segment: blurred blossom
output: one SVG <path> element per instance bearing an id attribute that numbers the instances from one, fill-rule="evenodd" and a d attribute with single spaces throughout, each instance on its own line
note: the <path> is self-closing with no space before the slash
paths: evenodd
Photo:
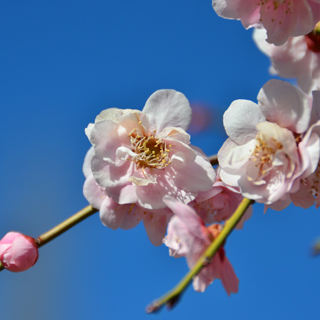
<path id="1" fill-rule="evenodd" d="M 38 258 L 38 250 L 34 239 L 16 232 L 9 232 L 4 236 L 0 242 L 0 260 L 3 266 L 8 270 L 14 272 L 19 272 L 27 270 L 35 264 Z"/>
<path id="2" fill-rule="evenodd" d="M 197 103 L 193 103 L 191 104 L 192 112 L 192 117 L 190 125 L 188 129 L 189 132 L 193 134 L 198 133 L 203 131 L 212 125 L 213 121 L 213 112 L 211 108 L 203 104 Z"/>
<path id="3" fill-rule="evenodd" d="M 164 244 L 168 247 L 170 255 L 177 258 L 185 256 L 188 265 L 190 269 L 193 267 L 204 252 L 221 231 L 221 225 L 214 224 L 206 228 L 204 223 L 193 208 L 169 197 L 165 197 L 164 201 L 174 214 L 169 223 L 167 235 L 164 240 Z M 202 269 L 200 273 L 193 278 L 193 286 L 195 291 L 202 292 L 216 279 L 220 279 L 228 295 L 238 292 L 238 288 L 239 280 L 236 275 L 231 264 L 227 258 L 223 247 L 220 248 L 211 261 Z"/>

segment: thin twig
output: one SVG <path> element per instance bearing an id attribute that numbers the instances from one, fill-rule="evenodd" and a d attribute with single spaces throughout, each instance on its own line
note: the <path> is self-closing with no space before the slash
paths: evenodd
<path id="1" fill-rule="evenodd" d="M 35 239 L 38 248 L 42 247 L 42 246 L 51 241 L 74 226 L 95 213 L 99 211 L 90 205 L 89 205 L 78 212 L 66 220 L 50 230 Z M 210 162 L 212 166 L 218 165 L 218 160 L 217 155 L 214 155 L 209 157 Z M 4 268 L 1 262 L 0 263 L 0 270 L 1 272 Z"/>
<path id="2" fill-rule="evenodd" d="M 51 241 L 60 235 L 90 216 L 99 211 L 90 205 L 89 205 L 78 212 L 55 227 L 43 234 L 37 238 L 35 240 L 39 249 L 42 246 Z"/>
<path id="3" fill-rule="evenodd" d="M 249 206 L 254 203 L 254 201 L 244 198 L 230 219 L 226 222 L 224 227 L 221 232 L 218 236 L 210 245 L 194 266 L 183 278 L 174 288 L 160 298 L 156 300 L 147 306 L 146 311 L 148 313 L 152 313 L 159 310 L 163 305 L 167 305 L 171 309 L 177 302 L 179 298 L 184 291 L 190 283 L 194 276 L 198 274 L 205 265 L 212 259 L 215 254 L 223 244 L 226 239 L 235 227 L 246 211 Z"/>
<path id="4" fill-rule="evenodd" d="M 38 248 L 42 247 L 42 246 L 51 241 L 60 235 L 90 216 L 99 211 L 90 205 L 89 205 L 78 212 L 55 227 L 35 239 Z M 0 263 L 0 270 L 1 272 L 4 268 L 1 262 Z"/>

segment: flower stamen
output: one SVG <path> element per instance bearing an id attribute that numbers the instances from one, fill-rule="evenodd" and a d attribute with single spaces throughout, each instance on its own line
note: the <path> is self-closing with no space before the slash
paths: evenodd
<path id="1" fill-rule="evenodd" d="M 137 166 L 137 169 L 149 167 L 150 168 L 164 169 L 166 167 L 171 163 L 170 158 L 170 149 L 171 145 L 167 146 L 165 141 L 160 138 L 154 136 L 155 130 L 151 133 L 149 131 L 148 135 L 141 134 L 136 127 L 129 134 L 132 150 L 136 154 L 133 156 L 129 156 L 129 160 L 135 162 Z"/>

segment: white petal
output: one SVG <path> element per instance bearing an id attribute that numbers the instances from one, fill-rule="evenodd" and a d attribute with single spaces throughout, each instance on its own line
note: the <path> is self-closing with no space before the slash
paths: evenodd
<path id="1" fill-rule="evenodd" d="M 262 111 L 267 120 L 277 123 L 280 127 L 287 128 L 294 132 L 301 133 L 307 130 L 310 119 L 310 105 L 305 95 L 300 90 L 289 83 L 281 80 L 272 79 L 265 84 L 260 91 L 257 98 Z"/>
<path id="2" fill-rule="evenodd" d="M 187 129 L 190 123 L 192 116 L 192 111 L 190 107 L 189 103 L 185 96 L 181 93 L 174 90 L 158 90 L 150 96 L 145 105 L 142 112 L 146 114 L 149 120 L 150 124 L 150 129 L 156 129 L 157 133 L 159 133 L 166 127 L 179 127 L 185 130 Z"/>
<path id="3" fill-rule="evenodd" d="M 257 133 L 256 124 L 266 120 L 262 113 L 258 105 L 250 101 L 246 100 L 237 100 L 232 102 L 232 103 L 224 114 L 223 119 L 223 123 L 227 134 L 236 144 L 240 145 L 245 143 L 252 139 L 254 139 Z"/>

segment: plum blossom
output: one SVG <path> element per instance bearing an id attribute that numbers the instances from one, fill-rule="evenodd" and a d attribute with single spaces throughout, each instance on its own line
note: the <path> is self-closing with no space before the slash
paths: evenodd
<path id="1" fill-rule="evenodd" d="M 213 184 L 213 188 L 208 191 L 204 192 L 200 192 L 196 199 L 188 204 L 194 208 L 205 224 L 210 224 L 216 222 L 222 222 L 228 220 L 236 210 L 240 203 L 243 199 L 240 188 L 236 187 L 230 186 L 223 182 L 220 177 L 220 167 L 218 167 L 217 172 L 216 180 Z M 236 229 L 242 229 L 244 222 L 251 218 L 252 214 L 252 205 L 246 211 L 246 212 L 237 225 Z"/>
<path id="2" fill-rule="evenodd" d="M 192 268 L 204 252 L 221 231 L 221 226 L 215 224 L 206 228 L 203 222 L 193 208 L 174 199 L 165 196 L 163 200 L 174 213 L 174 215 L 169 222 L 167 235 L 164 240 L 164 244 L 169 248 L 169 254 L 177 258 L 185 256 L 189 268 Z M 208 265 L 204 267 L 198 275 L 194 277 L 193 282 L 194 291 L 202 292 L 216 279 L 220 279 L 229 297 L 233 293 L 238 293 L 238 288 L 239 280 L 236 275 L 231 264 L 227 258 L 223 247 L 221 247 Z"/>
<path id="3" fill-rule="evenodd" d="M 271 80 L 263 86 L 258 95 L 258 104 L 245 100 L 237 100 L 232 103 L 224 115 L 224 126 L 229 137 L 220 150 L 218 154 L 219 163 L 221 167 L 221 179 L 227 184 L 240 187 L 243 196 L 265 204 L 276 210 L 282 209 L 289 205 L 291 201 L 289 194 L 299 191 L 302 179 L 311 175 L 317 167 L 319 160 L 319 129 L 320 123 L 319 118 L 319 92 L 314 92 L 312 108 L 307 97 L 297 88 L 288 83 L 278 80 Z"/>
<path id="4" fill-rule="evenodd" d="M 206 191 L 210 189 L 215 178 L 215 172 L 208 159 L 200 149 L 190 145 L 190 136 L 185 132 L 191 120 L 191 109 L 188 101 L 183 94 L 172 90 L 160 90 L 151 95 L 142 111 L 128 109 L 124 110 L 112 108 L 102 111 L 96 118 L 95 123 L 88 126 L 86 130 L 86 134 L 93 146 L 88 152 L 85 159 L 83 168 L 86 179 L 84 186 L 84 195 L 92 206 L 100 210 L 100 216 L 103 223 L 113 229 L 121 228 L 125 229 L 133 227 L 143 219 L 150 240 L 155 244 L 161 244 L 171 212 L 162 201 L 163 196 L 170 195 L 186 203 L 195 199 L 199 192 Z"/>
<path id="5" fill-rule="evenodd" d="M 317 22 L 320 20 L 320 3 L 316 0 L 284 0 L 280 1 L 262 0 L 258 1 L 254 0 L 213 0 L 212 3 L 214 9 L 219 16 L 229 19 L 240 19 L 243 26 L 247 29 L 253 27 L 267 29 L 267 41 L 276 45 L 282 45 L 288 38 L 307 34 L 312 31 Z"/>
<path id="6" fill-rule="evenodd" d="M 165 235 L 168 222 L 172 214 L 171 210 L 166 207 L 161 209 L 150 210 L 142 207 L 137 203 L 127 204 L 117 204 L 112 198 L 108 196 L 105 190 L 100 186 L 97 183 L 93 176 L 91 165 L 92 158 L 94 154 L 94 150 L 92 146 L 86 155 L 83 167 L 83 171 L 86 178 L 83 188 L 84 195 L 91 205 L 100 211 L 100 218 L 103 225 L 113 230 L 119 229 L 127 230 L 133 228 L 143 221 L 147 234 L 151 242 L 156 246 L 160 246 Z"/>
<path id="7" fill-rule="evenodd" d="M 265 41 L 267 36 L 265 29 L 255 29 L 253 33 L 253 38 L 258 48 L 271 59 L 271 63 L 272 65 L 269 70 L 271 74 L 275 74 L 285 78 L 297 78 L 297 83 L 304 92 L 309 93 L 320 88 L 320 35 L 312 32 L 304 36 L 293 37 L 289 37 L 287 41 L 282 45 L 276 46 Z"/>
<path id="8" fill-rule="evenodd" d="M 16 232 L 9 232 L 1 239 L 0 244 L 0 260 L 3 266 L 8 270 L 14 272 L 21 272 L 26 270 L 33 266 L 36 262 L 38 258 L 38 250 L 34 239 Z"/>

